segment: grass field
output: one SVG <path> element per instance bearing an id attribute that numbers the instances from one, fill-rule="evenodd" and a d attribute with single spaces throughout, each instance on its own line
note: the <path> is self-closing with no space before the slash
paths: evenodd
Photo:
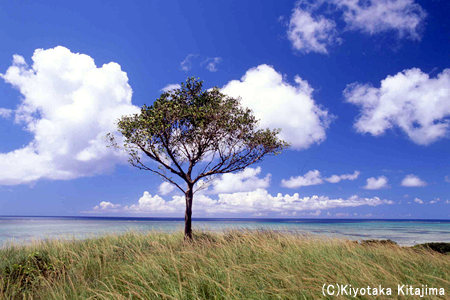
<path id="1" fill-rule="evenodd" d="M 197 233 L 193 242 L 185 242 L 181 233 L 174 234 L 154 233 L 145 234 L 131 233 L 78 241 L 48 241 L 26 246 L 11 246 L 0 250 L 0 299 L 321 299 L 323 283 L 335 283 L 350 284 L 355 287 L 379 286 L 397 288 L 397 284 L 445 288 L 447 298 L 450 287 L 450 256 L 424 249 L 406 248 L 388 244 L 373 244 L 365 245 L 343 240 L 322 239 L 270 232 L 247 232 L 236 231 L 225 233 Z"/>

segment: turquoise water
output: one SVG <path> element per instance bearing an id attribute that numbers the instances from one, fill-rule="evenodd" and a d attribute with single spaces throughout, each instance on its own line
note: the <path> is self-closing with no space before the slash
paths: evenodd
<path id="1" fill-rule="evenodd" d="M 220 231 L 232 229 L 267 229 L 289 231 L 304 234 L 343 238 L 354 240 L 373 239 L 391 239 L 402 245 L 412 245 L 427 242 L 450 242 L 450 220 L 352 220 L 292 219 L 199 219 L 193 221 L 194 230 L 199 229 L 214 231 Z M 157 218 L 111 218 L 89 217 L 0 217 L 0 247 L 10 243 L 22 244 L 44 239 L 80 239 L 104 235 L 110 233 L 123 233 L 129 231 L 158 231 L 171 232 L 183 230 L 184 221 L 180 219 Z"/>

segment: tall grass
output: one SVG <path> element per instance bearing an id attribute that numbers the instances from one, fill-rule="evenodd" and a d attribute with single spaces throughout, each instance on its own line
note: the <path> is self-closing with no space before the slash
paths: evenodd
<path id="1" fill-rule="evenodd" d="M 152 232 L 148 234 L 130 233 L 72 242 L 54 241 L 41 242 L 28 246 L 11 246 L 0 250 L 0 299 L 317 299 L 322 298 L 321 288 L 324 283 L 335 283 L 350 284 L 356 287 L 376 286 L 380 285 L 396 289 L 397 284 L 425 285 L 445 288 L 448 294 L 450 286 L 450 256 L 437 253 L 424 249 L 405 248 L 392 245 L 365 245 L 343 240 L 321 239 L 271 232 L 251 232 L 234 231 L 226 233 L 197 233 L 193 242 L 185 242 L 181 233 L 169 234 Z"/>

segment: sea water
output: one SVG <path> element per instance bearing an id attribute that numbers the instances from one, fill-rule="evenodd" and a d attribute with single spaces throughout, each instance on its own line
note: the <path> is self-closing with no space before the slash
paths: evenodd
<path id="1" fill-rule="evenodd" d="M 376 239 L 390 239 L 401 245 L 411 245 L 428 242 L 450 242 L 450 220 L 395 220 L 343 219 L 211 219 L 202 218 L 193 220 L 193 230 L 223 231 L 232 229 L 239 230 L 243 229 L 250 230 L 277 230 L 309 235 L 342 238 L 353 240 Z M 174 232 L 183 230 L 184 223 L 183 219 L 173 218 L 136 218 L 102 217 L 0 217 L 0 247 L 11 243 L 18 244 L 24 244 L 43 239 L 80 239 L 94 237 L 114 233 L 124 233 L 129 231 L 142 232 L 151 231 Z"/>

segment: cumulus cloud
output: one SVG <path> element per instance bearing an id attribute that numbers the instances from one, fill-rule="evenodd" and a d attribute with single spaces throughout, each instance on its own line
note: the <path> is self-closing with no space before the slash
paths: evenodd
<path id="1" fill-rule="evenodd" d="M 264 64 L 254 68 L 249 69 L 241 79 L 231 81 L 222 88 L 222 92 L 233 97 L 241 97 L 241 104 L 251 109 L 256 117 L 260 122 L 260 127 L 281 128 L 281 132 L 280 137 L 291 144 L 292 148 L 297 150 L 308 148 L 313 144 L 322 142 L 326 137 L 325 131 L 329 124 L 332 118 L 325 109 L 318 106 L 312 97 L 313 88 L 306 81 L 297 76 L 295 78 L 295 84 L 292 85 L 284 80 L 282 74 L 278 73 L 273 67 Z"/>
<path id="2" fill-rule="evenodd" d="M 420 40 L 420 30 L 427 13 L 413 0 L 369 0 L 365 1 L 355 0 L 325 0 L 319 1 L 305 0 L 301 0 L 296 3 L 288 24 L 287 36 L 295 49 L 304 53 L 315 52 L 324 54 L 328 53 L 328 47 L 334 44 L 343 42 L 339 35 L 343 30 L 358 31 L 371 35 L 387 32 L 396 32 L 399 38 L 405 37 L 415 40 Z M 342 20 L 346 28 L 338 28 L 335 21 L 342 15 Z"/>
<path id="3" fill-rule="evenodd" d="M 429 202 L 431 203 L 429 204 L 435 204 L 439 202 L 440 202 L 441 199 L 439 198 L 435 198 Z"/>
<path id="4" fill-rule="evenodd" d="M 15 121 L 23 125 L 25 130 L 33 135 L 32 141 L 22 148 L 9 152 L 0 154 L 0 184 L 9 185 L 31 182 L 40 179 L 71 179 L 111 171 L 115 164 L 124 160 L 123 154 L 117 153 L 106 147 L 105 135 L 109 132 L 114 132 L 116 128 L 115 121 L 123 115 L 137 112 L 138 108 L 131 104 L 132 90 L 128 83 L 128 77 L 118 64 L 113 62 L 97 67 L 90 56 L 72 52 L 66 48 L 59 46 L 51 49 L 37 49 L 32 56 L 33 65 L 28 66 L 22 56 L 14 55 L 13 63 L 1 77 L 8 83 L 19 90 L 22 95 L 20 104 L 15 112 Z"/>
<path id="5" fill-rule="evenodd" d="M 145 191 L 142 197 L 137 201 L 139 203 L 128 206 L 124 206 L 123 210 L 133 212 L 140 212 L 144 211 L 153 212 L 163 212 L 167 213 L 174 212 L 185 204 L 184 197 L 178 196 L 174 196 L 172 200 L 166 202 L 163 198 L 158 195 L 154 195 L 152 196 L 149 192 Z"/>
<path id="6" fill-rule="evenodd" d="M 345 174 L 337 175 L 335 174 L 327 178 L 323 178 L 321 174 L 318 170 L 312 170 L 301 176 L 291 177 L 287 180 L 283 179 L 281 182 L 281 186 L 289 188 L 297 188 L 302 186 L 306 186 L 322 184 L 325 180 L 330 183 L 337 183 L 343 180 L 353 180 L 357 179 L 360 173 L 359 171 L 355 171 L 351 174 Z"/>
<path id="7" fill-rule="evenodd" d="M 169 194 L 173 191 L 174 191 L 176 187 L 172 184 L 168 182 L 165 181 L 160 184 L 158 190 L 161 195 L 165 195 Z"/>
<path id="8" fill-rule="evenodd" d="M 367 1 L 351 0 L 331 0 L 343 13 L 343 18 L 350 30 L 359 30 L 370 35 L 388 31 L 394 31 L 398 33 L 399 37 L 407 37 L 413 39 L 420 39 L 419 30 L 426 14 L 422 7 L 413 0 L 371 0 Z"/>
<path id="9" fill-rule="evenodd" d="M 414 142 L 421 145 L 427 145 L 448 136 L 450 111 L 450 69 L 445 69 L 434 78 L 430 78 L 428 74 L 424 73 L 419 69 L 415 68 L 400 72 L 393 76 L 389 76 L 382 81 L 379 88 L 366 84 L 355 83 L 348 85 L 344 91 L 344 95 L 347 102 L 355 104 L 361 108 L 361 114 L 354 126 L 359 133 L 369 133 L 375 136 L 382 135 L 387 129 L 398 127 Z"/>
<path id="10" fill-rule="evenodd" d="M 219 71 L 218 70 L 217 66 L 222 60 L 222 58 L 220 57 L 208 57 L 210 58 L 205 59 L 202 63 L 208 71 L 213 72 Z"/>
<path id="11" fill-rule="evenodd" d="M 161 89 L 161 91 L 166 92 L 177 89 L 178 89 L 182 86 L 179 84 L 169 84 L 167 85 Z"/>
<path id="12" fill-rule="evenodd" d="M 420 178 L 413 174 L 409 174 L 402 180 L 401 185 L 407 187 L 421 187 L 426 186 L 426 182 L 422 181 Z"/>
<path id="13" fill-rule="evenodd" d="M 416 198 L 415 197 L 414 202 L 420 204 L 424 204 L 423 200 L 419 199 L 421 198 Z"/>
<path id="14" fill-rule="evenodd" d="M 325 178 L 325 180 L 331 183 L 337 183 L 343 180 L 354 180 L 358 178 L 360 174 L 360 172 L 359 171 L 355 171 L 351 174 L 345 174 L 337 175 L 333 175 L 327 178 Z"/>
<path id="15" fill-rule="evenodd" d="M 4 118 L 8 118 L 12 115 L 13 111 L 14 110 L 4 108 L 0 108 L 0 117 Z"/>
<path id="16" fill-rule="evenodd" d="M 320 196 L 316 195 L 309 197 L 302 197 L 297 193 L 292 195 L 279 193 L 274 196 L 264 189 L 256 189 L 255 191 L 220 194 L 214 199 L 204 194 L 200 194 L 195 197 L 193 204 L 193 213 L 196 215 L 220 214 L 225 215 L 229 215 L 245 213 L 256 214 L 268 214 L 283 215 L 287 212 L 313 211 L 337 208 L 365 206 L 376 206 L 386 204 L 392 204 L 393 202 L 389 200 L 384 200 L 377 197 L 369 198 L 363 198 L 355 195 L 346 199 L 342 198 L 330 198 L 326 196 Z M 165 214 L 182 214 L 185 208 L 185 203 L 184 196 L 174 195 L 171 200 L 165 201 L 162 197 L 144 192 L 143 196 L 139 199 L 138 203 L 128 206 L 122 206 L 122 212 L 137 213 L 150 213 L 158 215 Z"/>
<path id="17" fill-rule="evenodd" d="M 283 179 L 281 183 L 282 187 L 293 188 L 297 188 L 303 186 L 308 186 L 322 184 L 323 182 L 320 172 L 317 170 L 312 170 L 301 176 L 291 177 L 287 180 Z"/>
<path id="18" fill-rule="evenodd" d="M 115 210 L 121 207 L 121 205 L 119 204 L 114 204 L 108 201 L 103 201 L 98 204 L 100 205 L 98 205 L 93 208 L 95 212 L 96 211 L 110 211 Z"/>
<path id="19" fill-rule="evenodd" d="M 311 12 L 304 10 L 299 7 L 293 8 L 293 11 L 290 20 L 287 34 L 288 38 L 291 42 L 294 49 L 298 50 L 304 53 L 315 52 L 326 54 L 327 52 L 327 46 L 331 45 L 339 41 L 335 27 L 336 27 L 335 22 L 322 16 L 312 16 Z"/>
<path id="20" fill-rule="evenodd" d="M 261 172 L 261 167 L 253 168 L 249 167 L 238 173 L 230 173 L 224 174 L 219 177 L 212 182 L 212 190 L 209 192 L 217 194 L 222 193 L 245 192 L 254 190 L 260 188 L 267 188 L 270 183 L 271 174 L 267 174 L 264 178 L 257 177 Z"/>
<path id="21" fill-rule="evenodd" d="M 384 188 L 388 186 L 388 180 L 385 176 L 381 176 L 377 178 L 373 177 L 371 177 L 366 180 L 366 186 L 364 186 L 365 189 L 369 189 L 372 190 Z"/>

